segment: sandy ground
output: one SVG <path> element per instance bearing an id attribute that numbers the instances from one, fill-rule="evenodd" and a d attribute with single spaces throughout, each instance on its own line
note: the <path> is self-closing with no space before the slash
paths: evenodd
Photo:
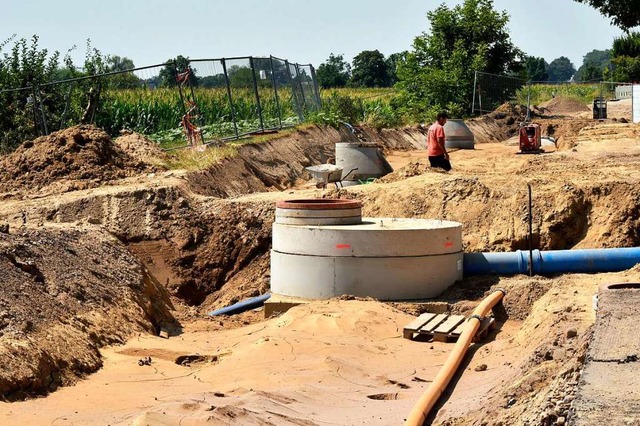
<path id="1" fill-rule="evenodd" d="M 104 367 L 75 386 L 60 389 L 45 398 L 0 405 L 0 416 L 5 424 L 44 424 L 67 425 L 95 424 L 178 425 L 214 424 L 377 425 L 401 424 L 446 358 L 452 344 L 402 339 L 402 328 L 414 317 L 376 301 L 332 300 L 297 307 L 282 316 L 264 321 L 259 320 L 260 312 L 249 312 L 234 318 L 233 329 L 222 329 L 218 326 L 227 319 L 195 320 L 185 326 L 182 334 L 165 339 L 144 335 L 133 338 L 124 345 L 103 350 Z M 566 340 L 566 330 L 573 327 L 582 338 L 593 321 L 592 297 L 601 282 L 624 280 L 625 274 L 604 274 L 598 277 L 566 276 L 559 280 L 518 277 L 503 279 L 499 284 L 507 289 L 506 309 L 513 318 L 504 322 L 483 342 L 474 346 L 461 374 L 440 409 L 436 423 L 485 408 L 488 401 L 504 404 L 510 395 L 516 395 L 521 405 L 511 406 L 511 413 L 527 407 L 526 396 L 545 391 L 545 384 L 581 346 Z M 537 286 L 550 289 L 536 304 L 528 306 Z M 549 360 L 539 360 L 546 352 L 561 349 L 565 352 Z M 140 366 L 137 361 L 151 356 L 151 364 Z M 483 371 L 475 371 L 481 363 L 488 367 Z"/>
<path id="2" fill-rule="evenodd" d="M 402 328 L 426 307 L 391 305 L 370 300 L 331 300 L 301 305 L 276 318 L 264 319 L 260 310 L 228 318 L 206 318 L 207 301 L 200 309 L 177 304 L 175 314 L 182 326 L 167 339 L 140 332 L 124 344 L 100 349 L 102 368 L 71 386 L 63 387 L 45 397 L 0 404 L 0 424 L 108 425 L 205 425 L 380 425 L 401 424 L 444 362 L 452 344 L 402 339 Z M 538 204 L 548 210 L 539 224 L 542 245 L 578 247 L 635 243 L 638 200 L 632 188 L 638 181 L 640 160 L 639 127 L 629 124 L 605 121 L 562 135 L 566 148 L 557 152 L 550 145 L 541 156 L 516 155 L 517 147 L 503 143 L 478 144 L 475 150 L 452 152 L 453 171 L 449 174 L 428 170 L 424 151 L 392 151 L 387 157 L 397 172 L 377 183 L 343 191 L 317 189 L 309 182 L 300 183 L 297 188 L 249 195 L 205 207 L 239 216 L 251 205 L 251 215 L 263 215 L 257 206 L 270 206 L 276 199 L 327 196 L 343 196 L 364 200 L 366 214 L 405 217 L 444 217 L 465 222 L 465 245 L 475 250 L 509 246 L 511 240 L 521 239 L 526 227 L 520 223 L 522 195 L 518 191 L 529 182 L 535 183 Z M 592 299 L 601 283 L 639 281 L 640 269 L 620 273 L 547 277 L 493 277 L 463 280 L 437 300 L 452 313 L 468 314 L 491 288 L 504 287 L 507 291 L 503 309 L 496 312 L 498 327 L 484 341 L 473 346 L 460 371 L 439 405 L 433 424 L 460 425 L 554 424 L 567 408 L 562 403 L 580 372 L 594 318 Z M 186 254 L 198 235 L 169 235 L 152 227 L 126 230 L 132 238 L 131 248 L 144 262 L 147 255 L 163 270 L 171 270 L 160 254 L 162 238 L 180 240 Z M 254 285 L 269 276 L 263 255 L 236 274 L 244 285 Z M 18 222 L 20 210 L 30 203 L 33 212 L 43 210 L 50 199 L 8 199 L 1 210 Z M 425 188 L 441 188 L 443 202 L 425 203 Z M 73 192 L 64 195 L 71 205 L 87 204 L 84 198 Z M 564 232 L 585 214 L 589 218 L 582 229 Z M 161 201 L 178 206 L 188 202 L 176 195 Z M 176 223 L 182 220 L 180 209 L 165 213 Z M 101 197 L 119 189 L 93 188 Z M 248 225 L 230 238 L 239 239 L 252 228 Z M 159 186 L 183 179 L 172 174 Z M 152 224 L 156 217 L 147 209 L 145 220 Z M 131 193 L 136 200 L 148 199 L 146 193 Z M 138 177 L 131 185 L 138 185 L 148 177 Z M 259 222 L 254 228 L 266 228 L 269 222 Z M 229 244 L 229 237 L 211 244 Z M 198 210 L 200 220 L 212 219 Z M 149 356 L 149 365 L 138 365 Z M 203 262 L 202 271 L 212 268 Z M 71 214 L 59 209 L 57 215 Z M 119 192 L 113 198 L 125 199 Z"/>

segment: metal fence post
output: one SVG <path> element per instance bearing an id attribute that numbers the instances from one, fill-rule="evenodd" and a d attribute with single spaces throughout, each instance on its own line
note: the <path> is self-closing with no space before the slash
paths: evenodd
<path id="1" fill-rule="evenodd" d="M 475 99 L 476 95 L 477 79 L 477 71 L 474 71 L 474 75 L 473 92 L 472 107 L 471 114 L 473 115 L 475 112 Z"/>
<path id="2" fill-rule="evenodd" d="M 278 93 L 277 88 L 277 80 L 276 80 L 274 68 L 273 63 L 273 56 L 270 56 L 270 63 L 272 82 L 274 90 L 275 99 L 278 117 L 279 124 L 279 128 L 282 129 L 282 116 L 280 106 Z"/>
<path id="3" fill-rule="evenodd" d="M 233 103 L 232 95 L 226 65 L 226 60 L 222 57 L 221 62 L 222 66 L 226 84 L 227 92 L 234 128 L 236 139 L 240 137 L 239 136 L 236 117 L 235 110 Z"/>
<path id="4" fill-rule="evenodd" d="M 527 82 L 527 112 L 525 121 L 528 123 L 530 120 L 530 108 L 531 88 L 531 81 Z"/>
<path id="5" fill-rule="evenodd" d="M 73 83 L 69 83 L 69 88 L 65 101 L 65 106 L 60 118 L 60 123 L 59 130 L 63 130 L 65 121 L 67 112 L 69 109 L 71 101 L 71 96 L 73 87 Z"/>
<path id="6" fill-rule="evenodd" d="M 187 115 L 187 109 L 185 103 L 184 94 L 183 96 L 182 88 L 177 79 L 178 79 L 178 70 L 177 63 L 174 59 L 172 62 L 174 71 L 175 80 L 174 82 L 177 86 L 178 87 L 180 100 L 182 105 L 183 115 Z"/>
<path id="7" fill-rule="evenodd" d="M 44 110 L 44 107 L 38 86 L 36 84 L 34 87 L 34 92 L 35 96 L 34 103 L 38 102 L 42 122 L 42 126 L 43 130 L 45 136 L 49 134 L 48 129 L 48 127 Z"/>
<path id="8" fill-rule="evenodd" d="M 188 67 L 189 71 L 189 75 L 188 76 L 187 81 L 191 95 L 191 98 L 193 103 L 196 108 L 195 110 L 197 115 L 197 121 L 200 126 L 204 125 L 203 124 L 203 120 L 201 112 L 199 108 L 198 104 L 191 79 L 192 68 L 191 67 L 189 63 Z M 204 142 L 204 138 L 201 134 L 202 138 L 201 138 Z M 191 108 L 193 106 L 190 106 L 190 110 Z"/>
<path id="9" fill-rule="evenodd" d="M 304 89 L 302 85 L 302 81 L 301 76 L 299 70 L 299 64 L 296 63 L 295 66 L 296 74 L 296 78 L 298 82 L 299 87 L 302 98 L 303 108 L 303 114 L 307 111 L 307 107 L 306 98 L 304 93 Z M 304 120 L 304 114 L 302 119 Z"/>
<path id="10" fill-rule="evenodd" d="M 285 60 L 286 73 L 287 79 L 291 88 L 293 100 L 296 106 L 296 111 L 298 115 L 300 123 L 304 120 L 303 119 L 302 111 L 299 100 L 297 96 L 293 81 L 291 76 L 291 72 L 290 65 L 288 61 L 289 60 Z"/>
<path id="11" fill-rule="evenodd" d="M 600 97 L 598 100 L 598 115 L 600 120 L 603 119 L 603 111 L 602 107 L 603 97 L 603 89 L 604 83 L 601 82 L 600 87 Z"/>
<path id="12" fill-rule="evenodd" d="M 257 79 L 255 73 L 255 66 L 253 57 L 249 57 L 250 66 L 252 71 L 252 76 L 253 84 L 257 105 L 260 124 L 262 131 L 265 131 L 264 125 L 261 105 L 260 101 L 260 97 L 258 91 Z"/>
<path id="13" fill-rule="evenodd" d="M 314 91 L 316 98 L 317 109 L 320 109 L 322 105 L 317 79 L 316 73 L 314 67 L 310 64 L 311 73 L 314 89 Z"/>
<path id="14" fill-rule="evenodd" d="M 33 86 L 30 86 L 31 90 L 31 95 L 30 95 L 32 107 L 33 118 L 34 132 L 36 136 L 40 136 L 40 129 L 37 111 L 36 105 L 36 101 L 35 86 L 31 85 Z"/>

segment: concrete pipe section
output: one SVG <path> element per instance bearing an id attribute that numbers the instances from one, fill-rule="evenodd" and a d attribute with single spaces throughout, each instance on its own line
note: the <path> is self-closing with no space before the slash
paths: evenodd
<path id="1" fill-rule="evenodd" d="M 371 143 L 361 142 L 359 143 L 336 143 L 335 152 L 337 166 L 343 167 L 343 183 L 351 181 L 364 181 L 371 178 L 379 178 L 393 171 L 393 169 L 387 161 L 378 146 Z"/>
<path id="2" fill-rule="evenodd" d="M 474 142 L 475 138 L 473 134 L 462 119 L 448 119 L 444 126 L 445 136 L 445 147 L 448 149 L 458 148 L 459 149 L 474 149 Z"/>
<path id="3" fill-rule="evenodd" d="M 422 219 L 363 218 L 361 223 L 345 225 L 293 225 L 276 221 L 273 226 L 273 248 L 271 254 L 271 292 L 278 295 L 314 299 L 324 299 L 344 295 L 363 297 L 372 297 L 382 300 L 410 300 L 436 297 L 457 280 L 462 278 L 463 255 L 462 248 L 462 225 L 456 222 Z"/>
<path id="4" fill-rule="evenodd" d="M 276 223 L 292 225 L 345 225 L 362 223 L 361 210 L 362 205 L 359 201 L 336 199 L 311 199 L 309 200 L 298 200 L 278 201 L 276 204 Z"/>

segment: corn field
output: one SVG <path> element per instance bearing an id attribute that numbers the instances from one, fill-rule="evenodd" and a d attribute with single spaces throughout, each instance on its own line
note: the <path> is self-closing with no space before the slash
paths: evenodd
<path id="1" fill-rule="evenodd" d="M 99 112 L 96 118 L 96 124 L 113 134 L 120 129 L 126 128 L 147 135 L 151 135 L 160 141 L 171 140 L 181 132 L 180 119 L 185 113 L 180 93 L 177 88 L 161 88 L 159 89 L 131 89 L 112 91 L 103 99 Z M 259 114 L 255 95 L 252 88 L 234 88 L 232 94 L 233 103 L 230 103 L 227 91 L 223 88 L 213 88 L 209 89 L 197 88 L 193 91 L 198 112 L 194 116 L 195 123 L 204 130 L 205 138 L 226 137 L 234 132 L 233 122 L 235 117 L 240 133 L 249 129 L 255 129 Z M 292 100 L 292 93 L 290 89 L 279 89 L 277 104 L 273 90 L 259 87 L 260 104 L 265 128 L 278 128 L 281 119 L 283 125 L 293 125 L 298 118 Z"/>
<path id="2" fill-rule="evenodd" d="M 94 123 L 115 137 L 124 128 L 146 135 L 168 147 L 186 145 L 185 127 L 194 135 L 198 128 L 205 141 L 240 137 L 246 134 L 292 126 L 303 121 L 306 115 L 321 108 L 313 66 L 296 64 L 275 57 L 265 58 L 246 58 L 195 60 L 179 65 L 176 61 L 128 70 L 86 75 L 71 75 L 69 79 L 44 83 L 40 82 L 19 88 L 0 87 L 0 105 L 5 112 L 4 120 L 0 120 L 0 151 L 9 151 L 23 141 L 81 123 Z"/>

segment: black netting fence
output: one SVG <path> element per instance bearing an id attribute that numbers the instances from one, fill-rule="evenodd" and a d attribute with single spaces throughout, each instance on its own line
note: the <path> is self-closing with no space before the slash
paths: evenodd
<path id="1" fill-rule="evenodd" d="M 472 108 L 472 113 L 479 114 L 490 112 L 494 110 L 503 103 L 511 101 L 516 101 L 518 93 L 528 82 L 522 79 L 506 76 L 497 75 L 480 72 L 475 72 Z"/>
<path id="2" fill-rule="evenodd" d="M 133 69 L 79 77 L 21 88 L 0 88 L 0 107 L 3 111 L 0 121 L 0 151 L 8 151 L 24 141 L 77 124 L 92 123 L 104 129 L 113 136 L 126 129 L 144 134 L 159 142 L 165 148 L 186 146 L 195 142 L 209 143 L 292 126 L 302 121 L 307 113 L 319 108 L 320 100 L 314 68 L 310 65 L 295 64 L 279 58 L 238 57 L 218 59 L 195 59 L 182 64 L 172 62 Z"/>
<path id="3" fill-rule="evenodd" d="M 475 74 L 472 107 L 472 113 L 477 115 L 492 112 L 505 103 L 511 103 L 525 106 L 529 112 L 551 116 L 556 115 L 561 115 L 566 118 L 583 118 L 604 119 L 608 118 L 608 107 L 615 108 L 617 113 L 620 117 L 630 119 L 632 106 L 631 97 L 631 83 L 603 81 L 582 81 L 578 82 L 568 81 L 557 82 L 551 81 L 528 81 L 514 77 L 477 72 Z"/>

